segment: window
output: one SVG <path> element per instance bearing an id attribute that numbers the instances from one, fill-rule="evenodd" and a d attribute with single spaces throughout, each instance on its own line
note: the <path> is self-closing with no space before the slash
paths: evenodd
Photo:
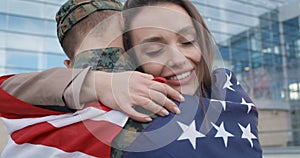
<path id="1" fill-rule="evenodd" d="M 52 36 L 56 38 L 57 36 L 56 37 L 57 33 L 56 26 L 56 22 L 54 21 L 45 21 L 45 30 L 44 31 L 46 35 Z"/>
<path id="2" fill-rule="evenodd" d="M 230 53 L 229 55 L 230 51 L 229 53 L 229 48 L 225 46 L 220 46 L 219 49 L 223 59 L 227 60 L 228 62 L 230 59 Z"/>
<path id="3" fill-rule="evenodd" d="M 0 75 L 5 75 L 5 68 L 0 66 Z"/>
<path id="4" fill-rule="evenodd" d="M 296 83 L 289 84 L 289 96 L 291 100 L 300 100 L 300 82 Z"/>
<path id="5" fill-rule="evenodd" d="M 0 8 L 0 12 L 3 13 L 5 12 L 7 8 L 6 9 L 7 1 L 8 0 L 0 0 L 0 5 L 1 3 Z M 2 22 L 1 24 L 3 24 Z"/>
<path id="6" fill-rule="evenodd" d="M 56 38 L 46 38 L 42 39 L 44 40 L 44 51 L 47 52 L 52 52 L 57 53 L 64 54 L 61 46 L 58 39 Z"/>
<path id="7" fill-rule="evenodd" d="M 3 66 L 1 67 L 5 66 L 5 51 L 2 49 L 0 49 L 0 66 Z"/>
<path id="8" fill-rule="evenodd" d="M 7 6 L 6 10 L 8 13 L 20 15 L 24 16 L 37 17 L 42 18 L 43 16 L 44 5 L 39 3 L 34 3 L 26 1 L 16 0 L 7 0 Z"/>
<path id="9" fill-rule="evenodd" d="M 35 69 L 31 69 L 17 68 L 6 68 L 5 74 L 16 74 L 30 72 L 35 72 L 39 70 Z"/>
<path id="10" fill-rule="evenodd" d="M 11 48 L 23 50 L 40 51 L 44 50 L 43 49 L 43 43 L 44 39 L 43 37 L 39 37 L 35 36 L 26 35 L 11 33 L 7 33 L 6 39 L 6 43 L 5 47 L 7 48 Z"/>
<path id="11" fill-rule="evenodd" d="M 5 48 L 5 45 L 6 41 L 5 43 L 6 39 L 6 34 L 4 32 L 0 31 L 0 49 L 3 48 Z"/>
<path id="12" fill-rule="evenodd" d="M 38 55 L 35 53 L 24 53 L 24 51 L 11 50 L 7 50 L 6 53 L 6 65 L 7 67 L 18 68 L 22 68 L 22 69 L 26 68 L 33 69 L 37 69 L 38 65 Z"/>
<path id="13" fill-rule="evenodd" d="M 46 62 L 47 62 L 46 66 L 48 66 L 45 68 L 49 69 L 47 68 L 60 67 L 65 67 L 65 64 L 64 66 L 63 61 L 67 59 L 68 58 L 64 55 L 58 54 L 48 54 L 44 57 L 46 57 Z"/>
<path id="14" fill-rule="evenodd" d="M 6 26 L 6 15 L 0 13 L 0 30 L 5 30 Z"/>
<path id="15" fill-rule="evenodd" d="M 45 34 L 44 20 L 29 18 L 22 17 L 16 16 L 10 16 L 12 15 L 8 16 L 8 25 L 7 29 L 10 31 L 20 32 L 25 33 L 39 34 L 41 35 Z"/>
<path id="16" fill-rule="evenodd" d="M 56 15 L 57 11 L 58 12 L 60 5 L 55 6 L 51 5 L 44 5 L 44 18 L 49 20 L 53 20 L 53 22 L 54 22 Z M 50 1 L 53 2 L 55 1 Z M 67 0 L 63 0 L 65 1 Z M 49 0 L 48 2 L 50 2 Z"/>

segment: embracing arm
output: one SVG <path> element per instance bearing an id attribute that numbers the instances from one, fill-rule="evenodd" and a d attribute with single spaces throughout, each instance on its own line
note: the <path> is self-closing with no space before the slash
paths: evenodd
<path id="1" fill-rule="evenodd" d="M 18 74 L 6 80 L 1 86 L 2 89 L 21 100 L 34 105 L 45 106 L 57 106 L 66 107 L 70 109 L 81 109 L 87 103 L 95 101 L 99 101 L 113 109 L 122 111 L 137 121 L 149 121 L 152 119 L 147 115 L 137 112 L 133 107 L 137 105 L 149 110 L 162 116 L 168 115 L 167 109 L 175 113 L 180 113 L 180 112 L 177 106 L 170 98 L 180 101 L 183 101 L 183 97 L 175 90 L 165 84 L 152 81 L 153 76 L 146 74 L 132 71 L 116 73 L 111 73 L 99 71 L 90 71 L 89 68 L 83 69 L 55 68 L 41 72 Z"/>
<path id="2" fill-rule="evenodd" d="M 90 69 L 78 69 L 56 68 L 52 69 L 46 70 L 42 72 L 34 72 L 28 73 L 18 74 L 9 78 L 3 82 L 0 86 L 1 88 L 13 96 L 23 101 L 34 105 L 47 106 L 62 106 L 69 105 L 71 109 L 75 109 L 73 103 L 75 99 L 71 99 L 64 96 L 72 96 L 68 93 L 72 93 L 73 96 L 79 96 L 81 86 L 86 76 Z M 68 89 L 72 88 L 72 91 L 68 90 Z M 79 88 L 73 88 L 77 86 Z M 77 84 L 70 84 L 75 83 Z"/>

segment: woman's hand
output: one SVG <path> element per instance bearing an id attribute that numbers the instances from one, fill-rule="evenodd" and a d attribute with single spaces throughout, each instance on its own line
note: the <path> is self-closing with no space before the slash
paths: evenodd
<path id="1" fill-rule="evenodd" d="M 138 121 L 143 122 L 147 122 L 152 120 L 150 116 L 139 112 L 134 109 L 135 106 L 140 106 L 148 110 L 161 116 L 165 116 L 169 114 L 168 110 L 176 114 L 180 113 L 178 106 L 169 98 L 171 98 L 180 102 L 184 100 L 183 96 L 177 91 L 165 84 L 153 80 L 154 77 L 151 75 L 133 71 L 128 72 L 114 73 L 107 73 L 107 75 L 103 75 L 103 73 L 94 73 L 95 89 L 96 95 L 99 101 L 105 105 L 113 109 L 121 111 L 127 114 L 131 118 Z"/>

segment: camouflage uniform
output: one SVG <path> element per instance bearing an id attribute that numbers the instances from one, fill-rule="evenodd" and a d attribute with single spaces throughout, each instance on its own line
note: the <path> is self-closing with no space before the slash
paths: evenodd
<path id="1" fill-rule="evenodd" d="M 135 69 L 134 65 L 129 58 L 126 52 L 125 52 L 120 48 L 108 48 L 104 49 L 96 49 L 84 51 L 76 55 L 72 64 L 72 68 L 82 68 L 91 67 L 91 69 L 95 71 L 116 72 L 131 71 Z M 142 132 L 147 126 L 148 128 L 149 123 L 143 123 L 139 122 L 129 119 L 123 129 L 117 137 L 113 140 L 112 145 L 111 158 L 118 158 L 122 157 L 123 153 L 122 149 L 126 149 L 139 135 L 139 132 Z M 144 113 L 148 112 L 143 109 L 135 109 L 138 111 Z M 151 117 L 154 118 L 158 116 L 154 115 Z"/>
<path id="2" fill-rule="evenodd" d="M 85 18 L 96 11 L 103 10 L 113 10 L 120 11 L 124 8 L 123 7 L 122 3 L 118 0 L 68 0 L 67 2 L 62 5 L 60 9 L 56 15 L 57 29 L 57 35 L 60 42 L 62 42 L 65 36 L 65 35 L 72 27 Z"/>
<path id="3" fill-rule="evenodd" d="M 134 65 L 129 58 L 126 52 L 125 52 L 120 48 L 107 48 L 103 49 L 96 49 L 84 51 L 76 55 L 72 64 L 72 68 L 82 68 L 91 67 L 91 69 L 95 71 L 116 72 L 131 71 L 135 69 Z M 117 137 L 113 140 L 112 145 L 111 158 L 118 158 L 122 157 L 123 153 L 122 149 L 126 149 L 139 135 L 139 132 L 142 132 L 147 126 L 148 128 L 149 123 L 143 123 L 139 122 L 129 119 L 123 129 Z M 135 109 L 141 112 L 146 113 L 143 109 Z M 152 118 L 156 118 L 156 115 L 153 115 Z"/>
<path id="4" fill-rule="evenodd" d="M 124 150 L 126 150 L 126 148 L 130 146 L 141 133 L 142 132 L 151 124 L 149 123 L 143 123 L 135 121 L 131 119 L 129 119 L 123 128 L 123 129 L 113 141 L 111 144 L 112 148 L 111 153 L 111 158 L 121 158 L 123 155 Z M 158 115 L 153 115 L 152 117 L 154 120 L 157 116 Z"/>
<path id="5" fill-rule="evenodd" d="M 107 48 L 103 49 L 94 49 L 81 52 L 76 55 L 72 63 L 72 67 L 75 68 L 84 68 L 91 67 L 92 70 L 96 71 L 115 72 L 132 71 L 135 69 L 134 65 L 129 58 L 130 58 L 126 52 L 125 52 L 120 48 Z"/>

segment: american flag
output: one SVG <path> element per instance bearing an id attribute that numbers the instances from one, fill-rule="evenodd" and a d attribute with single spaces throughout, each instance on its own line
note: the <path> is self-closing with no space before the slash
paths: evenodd
<path id="1" fill-rule="evenodd" d="M 225 69 L 216 69 L 214 73 L 216 81 L 213 86 L 211 99 L 192 96 L 185 96 L 185 102 L 179 104 L 182 113 L 178 115 L 171 115 L 167 117 L 158 117 L 145 128 L 133 142 L 125 150 L 122 154 L 122 158 L 151 158 L 155 157 L 172 158 L 187 158 L 185 157 L 195 158 L 262 158 L 262 152 L 258 137 L 257 123 L 258 119 L 258 113 L 255 105 L 241 86 L 232 72 Z M 203 104 L 206 110 L 203 110 Z"/>
<path id="2" fill-rule="evenodd" d="M 185 96 L 185 102 L 178 104 L 182 111 L 180 115 L 170 115 L 166 117 L 158 117 L 148 124 L 144 131 L 136 138 L 134 142 L 127 147 L 120 157 L 127 158 L 145 158 L 149 157 L 178 158 L 195 157 L 208 158 L 258 158 L 262 157 L 262 152 L 258 138 L 257 123 L 258 115 L 255 104 L 251 100 L 247 94 L 242 88 L 231 71 L 224 69 L 219 69 L 214 71 L 215 79 L 215 83 L 212 88 L 211 99 L 193 96 Z M 3 152 L 2 157 L 12 157 L 16 158 L 21 157 L 94 157 L 109 158 L 111 149 L 110 144 L 114 138 L 118 135 L 128 118 L 123 114 L 114 110 L 108 110 L 97 104 L 90 105 L 74 113 L 66 113 L 58 112 L 37 107 L 23 102 L 17 99 L 0 89 L 0 113 L 10 135 L 10 138 L 7 146 Z M 0 78 L 0 84 L 6 79 L 11 76 Z"/>
<path id="3" fill-rule="evenodd" d="M 110 158 L 110 143 L 112 140 L 120 131 L 125 124 L 128 118 L 125 114 L 114 110 L 110 110 L 97 103 L 90 104 L 83 109 L 73 113 L 68 113 L 58 112 L 34 106 L 17 99 L 0 88 L 0 115 L 7 129 L 9 136 L 9 141 L 3 152 L 1 157 L 6 158 L 18 158 L 47 157 L 52 158 L 56 157 L 65 158 L 92 158 L 96 157 L 105 158 Z M 0 84 L 5 80 L 12 76 L 5 76 L 0 78 Z"/>

